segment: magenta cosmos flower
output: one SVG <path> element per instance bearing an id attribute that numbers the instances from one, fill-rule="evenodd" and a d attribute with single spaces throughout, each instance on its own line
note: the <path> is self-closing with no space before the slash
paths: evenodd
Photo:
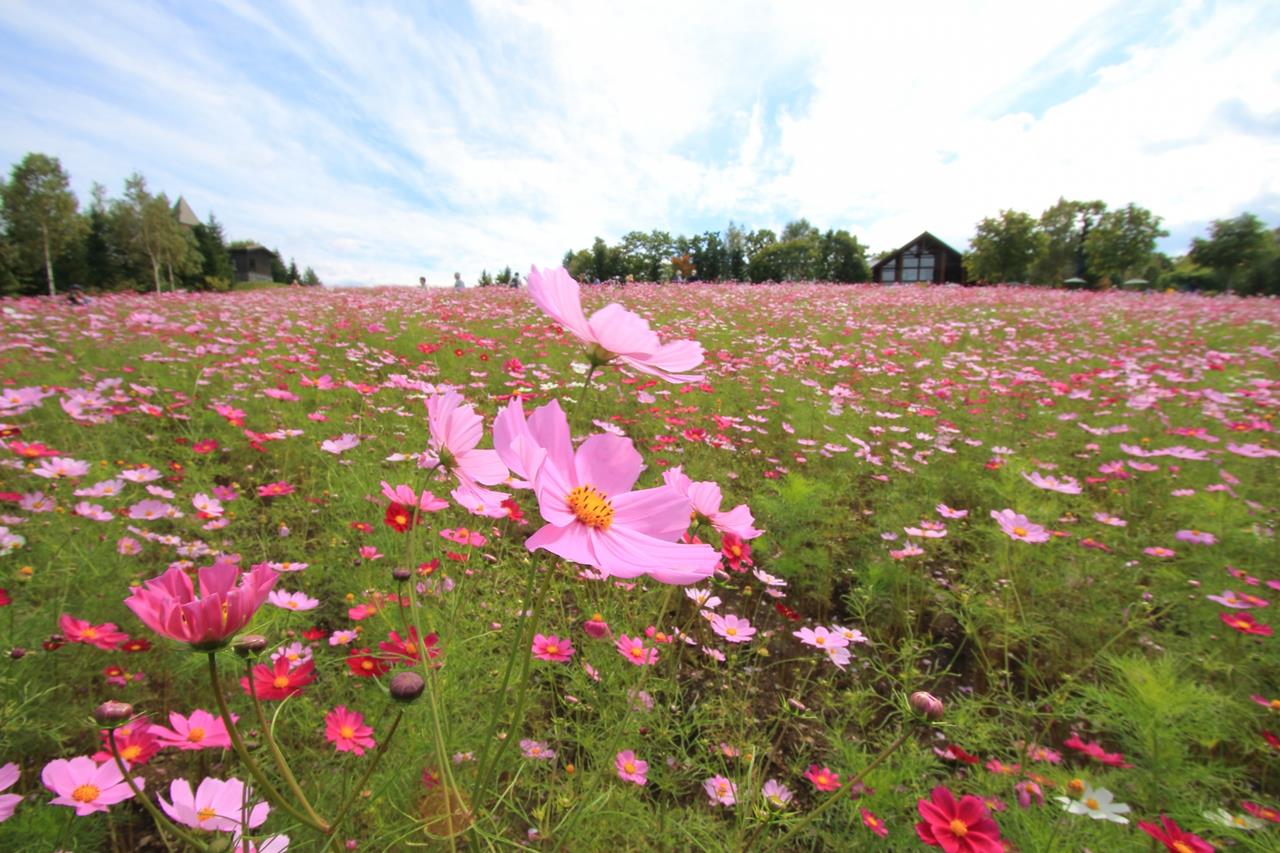
<path id="1" fill-rule="evenodd" d="M 501 504 L 509 495 L 481 487 L 506 482 L 509 472 L 494 450 L 476 449 L 483 435 L 483 420 L 459 393 L 451 391 L 444 394 L 435 394 L 426 401 L 430 434 L 429 447 L 420 464 L 427 468 L 442 468 L 457 478 L 459 485 L 450 493 L 457 503 L 474 514 L 495 518 L 507 516 L 507 510 Z"/>
<path id="2" fill-rule="evenodd" d="M 687 382 L 700 380 L 701 376 L 684 373 L 701 365 L 704 357 L 703 346 L 695 341 L 683 340 L 662 344 L 647 321 L 616 303 L 610 303 L 587 319 L 582 310 L 578 284 L 562 267 L 544 272 L 532 267 L 528 276 L 529 293 L 535 304 L 559 324 L 586 344 L 589 356 L 596 365 L 616 360 L 633 368 L 671 382 Z"/>
<path id="3" fill-rule="evenodd" d="M 665 584 L 691 584 L 711 576 L 719 562 L 719 556 L 709 545 L 677 543 L 688 529 L 692 504 L 670 486 L 631 491 L 644 465 L 631 440 L 608 433 L 589 436 L 574 452 L 567 419 L 555 400 L 526 417 L 518 399 L 499 412 L 494 426 L 495 444 L 504 462 L 519 476 L 532 483 L 543 519 L 548 522 L 525 542 L 529 551 L 545 549 L 568 561 L 592 566 L 609 576 L 632 578 L 645 574 Z"/>
<path id="4" fill-rule="evenodd" d="M 326 732 L 326 739 L 334 744 L 337 752 L 353 752 L 358 756 L 363 755 L 365 750 L 376 746 L 372 728 L 366 725 L 363 716 L 340 705 L 336 707 L 325 716 Z"/>
<path id="5" fill-rule="evenodd" d="M 573 656 L 575 650 L 570 640 L 562 639 L 555 635 L 549 635 L 535 634 L 532 645 L 532 653 L 534 657 L 542 660 L 554 662 L 566 662 Z"/>
<path id="6" fill-rule="evenodd" d="M 220 748 L 228 749 L 232 746 L 224 720 L 198 708 L 187 718 L 176 712 L 169 713 L 170 729 L 160 725 L 152 725 L 148 731 L 167 747 L 175 747 L 180 750 L 189 751 Z M 232 715 L 233 722 L 237 719 L 236 715 Z"/>
<path id="7" fill-rule="evenodd" d="M 59 759 L 49 762 L 42 771 L 42 783 L 57 795 L 50 803 L 73 807 L 77 816 L 84 816 L 96 812 L 105 812 L 112 805 L 133 797 L 133 793 L 114 761 L 107 761 L 100 765 L 88 756 L 80 756 L 69 760 Z M 133 777 L 133 784 L 140 789 L 145 785 L 145 778 Z"/>
<path id="8" fill-rule="evenodd" d="M 933 789 L 930 800 L 919 799 L 917 807 L 923 821 L 914 825 L 918 835 L 927 846 L 940 847 L 947 853 L 1003 853 L 1004 849 L 997 824 L 991 818 L 987 808 L 979 797 L 970 795 L 964 796 L 957 802 L 947 788 L 940 786 Z"/>
<path id="9" fill-rule="evenodd" d="M 146 581 L 143 587 L 134 587 L 125 602 L 140 620 L 155 632 L 176 641 L 188 643 L 198 650 L 208 651 L 221 647 L 237 632 L 247 625 L 269 594 L 279 575 L 269 568 L 258 566 L 244 573 L 233 563 L 220 563 L 198 569 L 199 597 L 190 577 L 179 568 L 172 568 L 157 578 Z"/>
<path id="10" fill-rule="evenodd" d="M 647 762 L 636 757 L 632 749 L 618 752 L 615 758 L 615 765 L 617 773 L 620 779 L 642 786 L 647 784 L 647 775 L 648 766 Z"/>
<path id="11" fill-rule="evenodd" d="M 17 764 L 11 762 L 0 767 L 0 791 L 5 791 L 12 787 L 20 778 L 20 770 Z M 12 816 L 18 804 L 23 800 L 23 796 L 15 794 L 0 794 L 0 822 L 4 822 Z"/>
<path id="12" fill-rule="evenodd" d="M 236 832 L 245 826 L 250 829 L 256 828 L 266 821 L 271 807 L 266 802 L 248 803 L 254 794 L 241 780 L 234 778 L 224 780 L 208 777 L 203 780 L 194 792 L 186 779 L 175 779 L 170 784 L 170 802 L 159 796 L 159 803 L 166 814 L 178 823 L 195 829 L 209 831 Z"/>
<path id="13" fill-rule="evenodd" d="M 1005 509 L 1000 511 L 991 511 L 991 517 L 996 520 L 1002 531 L 1012 539 L 1033 543 L 1042 543 L 1047 541 L 1051 538 L 1045 528 L 1032 522 L 1025 516 L 1017 513 L 1010 509 Z"/>
<path id="14" fill-rule="evenodd" d="M 713 482 L 693 481 L 683 471 L 681 465 L 663 472 L 664 483 L 674 488 L 690 501 L 694 512 L 703 517 L 717 530 L 723 533 L 731 533 L 746 541 L 762 535 L 763 531 L 754 528 L 753 514 L 746 504 L 741 504 L 726 512 L 721 512 L 722 493 L 719 485 Z"/>

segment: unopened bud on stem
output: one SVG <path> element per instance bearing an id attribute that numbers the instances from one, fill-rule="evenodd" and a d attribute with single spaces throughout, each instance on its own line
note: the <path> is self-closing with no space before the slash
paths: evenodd
<path id="1" fill-rule="evenodd" d="M 117 701 L 108 701 L 99 705 L 94 712 L 95 719 L 101 724 L 113 727 L 126 721 L 133 716 L 133 707 L 129 703 Z"/>
<path id="2" fill-rule="evenodd" d="M 267 647 L 267 641 L 264 636 L 257 634 L 247 634 L 236 637 L 232 644 L 234 651 L 240 656 L 246 658 L 261 652 Z"/>
<path id="3" fill-rule="evenodd" d="M 390 681 L 389 690 L 392 699 L 402 702 L 411 702 L 417 699 L 422 693 L 425 687 L 425 683 L 422 677 L 414 672 L 404 671 L 396 674 Z"/>
<path id="4" fill-rule="evenodd" d="M 910 704 L 913 710 L 928 720 L 935 721 L 942 719 L 945 709 L 942 701 L 928 692 L 918 691 L 910 695 Z"/>

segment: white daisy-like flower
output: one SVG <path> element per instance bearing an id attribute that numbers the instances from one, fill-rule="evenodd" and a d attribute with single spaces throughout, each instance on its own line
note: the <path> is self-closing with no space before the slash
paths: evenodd
<path id="1" fill-rule="evenodd" d="M 1056 798 L 1069 813 L 1088 816 L 1096 820 L 1106 820 L 1125 825 L 1130 821 L 1122 815 L 1131 811 L 1129 804 L 1114 802 L 1114 794 L 1105 788 L 1094 788 L 1085 782 L 1083 792 L 1078 800 L 1060 796 Z"/>

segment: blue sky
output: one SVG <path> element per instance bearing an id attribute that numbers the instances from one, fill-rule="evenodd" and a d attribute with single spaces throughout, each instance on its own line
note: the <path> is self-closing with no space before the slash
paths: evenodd
<path id="1" fill-rule="evenodd" d="M 336 283 L 444 283 L 456 269 L 472 282 L 480 269 L 552 264 L 598 235 L 612 242 L 632 228 L 690 233 L 738 224 L 775 228 L 802 215 L 821 227 L 847 228 L 875 249 L 894 247 L 927 228 L 962 249 L 979 219 L 1009 207 L 1038 213 L 1061 196 L 1143 204 L 1162 216 L 1171 234 L 1161 248 L 1179 254 L 1210 220 L 1251 210 L 1280 225 L 1280 12 L 1270 3 L 1081 2 L 881 3 L 627 3 L 544 0 L 463 3 L 7 2 L 0 9 L 0 155 L 10 165 L 32 150 L 60 156 L 83 203 L 96 180 L 118 195 L 127 174 L 140 170 L 154 190 L 185 196 L 200 216 L 215 212 L 232 239 L 258 239 Z"/>

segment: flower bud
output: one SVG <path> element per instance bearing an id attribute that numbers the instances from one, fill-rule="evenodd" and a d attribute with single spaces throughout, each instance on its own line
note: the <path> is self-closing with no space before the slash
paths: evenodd
<path id="1" fill-rule="evenodd" d="M 596 612 L 591 619 L 587 620 L 583 623 L 583 629 L 589 636 L 595 639 L 606 638 L 609 634 L 609 627 L 600 614 Z"/>
<path id="2" fill-rule="evenodd" d="M 12 660 L 16 660 L 20 659 L 26 655 L 26 650 L 22 647 L 13 647 L 9 654 Z"/>
<path id="3" fill-rule="evenodd" d="M 932 721 L 940 720 L 944 714 L 944 705 L 942 701 L 928 692 L 918 691 L 910 695 L 910 704 L 913 710 L 925 718 Z"/>
<path id="4" fill-rule="evenodd" d="M 102 724 L 112 726 L 118 725 L 133 717 L 133 707 L 129 703 L 117 701 L 106 701 L 98 706 L 94 712 L 95 719 Z"/>
<path id="5" fill-rule="evenodd" d="M 392 570 L 392 578 L 398 582 L 407 582 L 411 577 L 412 573 L 408 568 L 402 567 L 397 567 Z"/>
<path id="6" fill-rule="evenodd" d="M 425 683 L 422 677 L 414 672 L 403 671 L 398 673 L 391 678 L 389 686 L 390 695 L 394 700 L 402 702 L 411 702 L 417 699 L 422 693 L 425 687 Z"/>
<path id="7" fill-rule="evenodd" d="M 259 634 L 246 634 L 236 637 L 232 644 L 235 653 L 243 658 L 263 652 L 267 645 L 267 641 L 265 637 Z"/>

